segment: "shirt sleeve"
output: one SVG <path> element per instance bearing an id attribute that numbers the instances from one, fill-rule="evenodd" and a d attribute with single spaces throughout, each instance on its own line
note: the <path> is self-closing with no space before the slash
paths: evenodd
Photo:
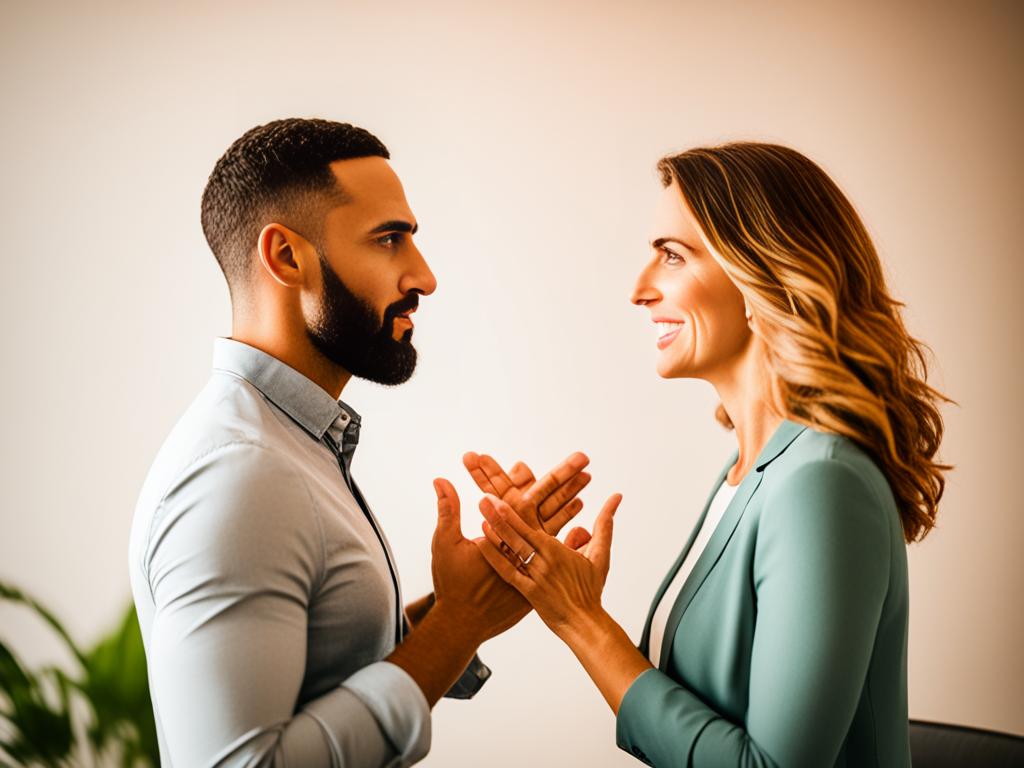
<path id="1" fill-rule="evenodd" d="M 288 459 L 256 443 L 233 443 L 210 452 L 192 464 L 166 494 L 153 520 L 143 566 L 155 605 L 147 650 L 151 693 L 165 748 L 174 766 L 343 766 L 347 768 L 394 768 L 413 764 L 426 756 L 430 741 L 430 711 L 422 691 L 403 670 L 383 660 L 362 668 L 334 689 L 295 710 L 305 671 L 309 600 L 323 577 L 324 545 L 317 512 L 304 480 Z"/>
<path id="2" fill-rule="evenodd" d="M 752 575 L 757 595 L 757 621 L 752 651 L 747 723 L 733 723 L 708 706 L 690 690 L 658 670 L 644 671 L 627 691 L 617 716 L 618 745 L 654 766 L 833 766 L 850 726 L 863 689 L 888 584 L 890 563 L 890 531 L 884 508 L 867 481 L 848 466 L 832 459 L 801 466 L 765 499 Z"/>

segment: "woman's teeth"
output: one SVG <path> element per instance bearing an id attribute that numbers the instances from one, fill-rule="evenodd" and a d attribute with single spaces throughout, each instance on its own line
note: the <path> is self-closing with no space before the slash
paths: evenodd
<path id="1" fill-rule="evenodd" d="M 683 324 L 680 322 L 659 322 L 655 323 L 657 331 L 657 338 L 660 339 L 672 334 L 680 330 Z"/>

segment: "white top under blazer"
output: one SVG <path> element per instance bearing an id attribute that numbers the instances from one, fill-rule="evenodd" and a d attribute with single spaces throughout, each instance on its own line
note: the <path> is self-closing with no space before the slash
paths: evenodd
<path id="1" fill-rule="evenodd" d="M 711 503 L 702 526 L 689 552 L 663 596 L 653 616 L 651 625 L 649 658 L 655 667 L 659 665 L 666 625 L 671 611 L 688 577 L 723 516 L 726 509 L 734 496 L 738 486 L 732 486 L 723 481 Z"/>

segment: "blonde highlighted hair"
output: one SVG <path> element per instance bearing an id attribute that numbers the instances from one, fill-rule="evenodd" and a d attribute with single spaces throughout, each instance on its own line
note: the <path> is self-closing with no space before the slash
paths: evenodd
<path id="1" fill-rule="evenodd" d="M 927 347 L 908 333 L 901 317 L 902 304 L 889 295 L 877 251 L 851 203 L 821 168 L 797 151 L 773 144 L 742 142 L 691 150 L 663 158 L 657 165 L 665 187 L 675 181 L 730 277 L 741 290 L 754 317 L 753 329 L 764 339 L 773 376 L 773 405 L 789 419 L 849 438 L 869 453 L 888 479 L 900 512 L 907 542 L 922 539 L 934 525 L 949 466 L 935 460 L 944 429 L 938 404 L 951 401 L 927 383 Z M 732 426 L 721 406 L 717 415 L 728 428 Z"/>

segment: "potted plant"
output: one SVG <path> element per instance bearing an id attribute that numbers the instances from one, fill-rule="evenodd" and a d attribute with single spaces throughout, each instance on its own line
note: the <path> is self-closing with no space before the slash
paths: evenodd
<path id="1" fill-rule="evenodd" d="M 116 627 L 84 652 L 50 611 L 19 590 L 0 581 L 0 600 L 23 605 L 33 611 L 65 643 L 76 663 L 70 671 L 53 665 L 30 671 L 0 637 L 0 764 L 10 761 L 27 766 L 121 766 L 128 768 L 160 765 L 156 729 L 150 698 L 144 650 L 134 606 L 130 606 Z"/>

